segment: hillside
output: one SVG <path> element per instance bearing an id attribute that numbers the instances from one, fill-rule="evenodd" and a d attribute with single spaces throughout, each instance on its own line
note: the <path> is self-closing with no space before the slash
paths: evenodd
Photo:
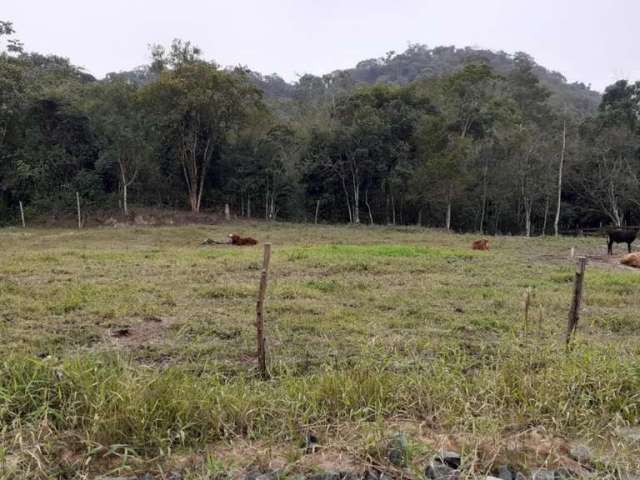
<path id="1" fill-rule="evenodd" d="M 415 44 L 402 53 L 389 52 L 386 57 L 366 59 L 358 63 L 354 68 L 335 71 L 321 77 L 330 85 L 335 85 L 338 78 L 341 87 L 348 85 L 386 83 L 404 85 L 421 78 L 435 77 L 449 74 L 472 62 L 487 62 L 497 73 L 506 74 L 514 68 L 514 56 L 503 51 L 496 52 L 484 49 L 445 47 L 429 48 L 423 45 Z M 561 73 L 551 71 L 536 63 L 534 71 L 540 80 L 552 93 L 551 101 L 556 107 L 567 108 L 582 116 L 593 114 L 600 102 L 600 94 L 582 83 L 569 83 Z M 290 98 L 295 96 L 301 82 L 289 84 L 277 75 L 263 76 L 255 73 L 255 80 L 269 97 Z M 300 79 L 306 81 L 312 80 L 311 76 L 307 75 Z"/>

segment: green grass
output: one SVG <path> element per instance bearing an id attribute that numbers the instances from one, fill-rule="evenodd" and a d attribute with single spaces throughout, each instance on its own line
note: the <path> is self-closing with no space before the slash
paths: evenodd
<path id="1" fill-rule="evenodd" d="M 573 245 L 579 253 L 603 254 L 603 239 L 495 237 L 490 253 L 469 250 L 474 237 L 419 229 L 324 227 L 248 224 L 232 226 L 69 231 L 8 229 L 0 232 L 4 250 L 0 264 L 0 478 L 55 478 L 99 472 L 164 471 L 177 465 L 194 479 L 213 478 L 223 469 L 251 467 L 230 455 L 229 450 L 250 451 L 258 445 L 270 452 L 261 460 L 286 459 L 292 473 L 314 468 L 298 449 L 302 432 L 311 429 L 321 434 L 326 451 L 349 457 L 353 462 L 372 461 L 389 431 L 400 429 L 408 434 L 415 469 L 445 438 L 474 458 L 468 467 L 481 473 L 502 461 L 514 462 L 524 469 L 561 460 L 563 448 L 534 458 L 504 445 L 510 437 L 536 431 L 545 437 L 590 442 L 605 460 L 613 455 L 621 467 L 635 467 L 638 448 L 615 435 L 618 428 L 637 423 L 640 406 L 640 319 L 640 273 L 594 260 L 587 269 L 583 314 L 573 352 L 566 354 L 563 340 L 575 266 L 565 257 Z M 272 379 L 263 382 L 255 372 L 255 300 L 261 265 L 261 247 L 198 246 L 205 237 L 224 238 L 232 229 L 274 244 L 267 304 L 267 327 Z M 533 293 L 527 339 L 523 335 L 523 292 L 530 287 Z M 130 328 L 129 337 L 112 337 L 113 328 Z M 600 462 L 600 475 L 613 470 L 612 462 Z M 186 467 L 180 459 L 195 457 Z"/>

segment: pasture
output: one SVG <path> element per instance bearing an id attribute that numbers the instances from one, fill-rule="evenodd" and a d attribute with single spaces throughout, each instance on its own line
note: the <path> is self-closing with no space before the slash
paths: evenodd
<path id="1" fill-rule="evenodd" d="M 637 469 L 640 450 L 628 433 L 640 414 L 640 272 L 606 261 L 606 239 L 491 237 L 491 251 L 472 251 L 471 242 L 479 237 L 412 228 L 243 224 L 210 226 L 69 230 L 2 230 L 0 236 L 0 478 L 93 478 L 99 473 L 125 476 L 148 472 L 158 479 L 177 471 L 185 479 L 221 478 L 223 472 L 280 470 L 285 477 L 318 470 L 375 467 L 418 479 L 432 453 L 444 448 L 463 452 L 463 471 L 486 475 L 505 463 L 527 472 L 539 467 L 565 468 L 615 477 L 620 471 Z M 256 373 L 255 306 L 262 259 L 262 242 L 274 244 L 265 312 L 271 379 L 262 381 Z M 576 261 L 568 259 L 571 247 L 593 257 L 587 267 L 582 315 L 572 351 L 565 352 L 564 339 Z M 391 435 L 401 431 L 408 440 L 406 466 L 391 465 L 383 448 Z M 224 239 L 231 231 L 258 238 L 259 246 L 199 245 L 205 238 Z M 586 465 L 578 465 L 568 452 L 575 443 L 586 444 L 592 452 Z M 319 438 L 320 450 L 308 454 L 301 446 L 310 431 Z M 530 287 L 532 292 L 526 336 L 524 331 L 523 294 Z"/>

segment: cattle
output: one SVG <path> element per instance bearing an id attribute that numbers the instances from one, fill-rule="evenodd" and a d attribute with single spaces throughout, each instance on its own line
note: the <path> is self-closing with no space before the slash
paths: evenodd
<path id="1" fill-rule="evenodd" d="M 613 256 L 613 243 L 627 243 L 628 247 L 628 252 L 631 253 L 631 245 L 635 240 L 639 229 L 627 229 L 617 228 L 615 229 L 611 229 L 607 231 L 608 237 L 608 254 Z"/>
<path id="2" fill-rule="evenodd" d="M 624 256 L 621 260 L 621 264 L 626 265 L 631 267 L 640 268 L 640 252 L 633 252 L 635 253 L 630 253 Z"/>
<path id="3" fill-rule="evenodd" d="M 472 249 L 475 250 L 483 250 L 485 251 L 489 250 L 489 241 L 485 239 L 480 239 L 482 240 L 477 240 L 472 243 Z"/>
<path id="4" fill-rule="evenodd" d="M 255 245 L 259 242 L 258 241 L 250 237 L 242 237 L 236 234 L 229 234 L 230 242 L 232 245 L 241 246 L 248 246 Z"/>

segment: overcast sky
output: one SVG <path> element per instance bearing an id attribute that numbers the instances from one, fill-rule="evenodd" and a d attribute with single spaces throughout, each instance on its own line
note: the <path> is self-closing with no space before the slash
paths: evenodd
<path id="1" fill-rule="evenodd" d="M 11 20 L 27 50 L 63 55 L 99 78 L 109 71 L 126 70 L 148 62 L 148 43 L 169 44 L 174 37 L 190 40 L 203 49 L 206 57 L 226 66 L 242 64 L 263 73 L 277 73 L 290 81 L 305 73 L 319 74 L 353 66 L 362 59 L 383 56 L 388 50 L 403 51 L 409 43 L 422 43 L 431 47 L 441 45 L 472 46 L 512 52 L 525 51 L 546 67 L 561 72 L 571 81 L 582 81 L 599 90 L 619 78 L 640 79 L 640 0 L 272 0 L 0 0 L 0 20 Z"/>

